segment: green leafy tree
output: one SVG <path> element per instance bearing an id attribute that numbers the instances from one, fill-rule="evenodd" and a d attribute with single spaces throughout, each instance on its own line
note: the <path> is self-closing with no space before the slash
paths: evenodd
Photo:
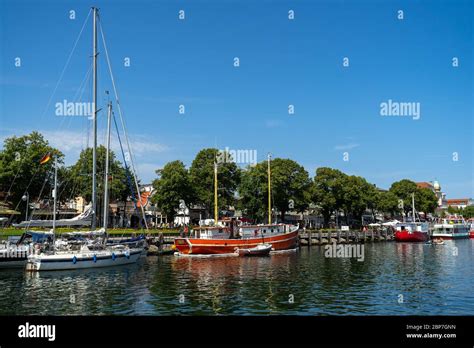
<path id="1" fill-rule="evenodd" d="M 167 217 L 168 221 L 172 221 L 180 204 L 180 200 L 184 200 L 187 206 L 194 200 L 193 186 L 192 186 L 189 173 L 184 164 L 180 161 L 174 161 L 166 164 L 163 168 L 156 171 L 158 178 L 153 181 L 153 186 L 156 191 L 152 198 L 152 202 L 156 204 Z"/>
<path id="2" fill-rule="evenodd" d="M 425 213 L 433 213 L 436 209 L 438 206 L 438 200 L 434 192 L 427 188 L 418 188 L 416 193 L 415 194 L 415 204 L 416 210 L 421 211 Z"/>
<path id="3" fill-rule="evenodd" d="M 276 158 L 271 161 L 271 192 L 272 206 L 276 208 L 280 213 L 280 217 L 281 221 L 285 221 L 285 216 L 287 212 L 293 210 L 298 212 L 302 212 L 309 206 L 309 197 L 308 192 L 311 185 L 311 181 L 307 172 L 303 167 L 293 160 L 287 159 Z M 239 194 L 241 198 L 241 204 L 247 214 L 255 219 L 266 221 L 265 217 L 268 210 L 268 161 L 263 161 L 252 167 L 248 167 L 246 171 L 243 173 L 242 182 L 239 188 Z"/>
<path id="4" fill-rule="evenodd" d="M 287 211 L 293 210 L 298 212 L 302 212 L 308 207 L 309 203 L 308 195 L 304 193 L 311 188 L 311 181 L 307 171 L 295 161 L 288 159 L 275 158 L 275 159 L 271 161 L 271 182 L 273 206 L 280 212 L 281 221 L 285 221 L 285 215 Z"/>
<path id="5" fill-rule="evenodd" d="M 241 181 L 238 190 L 240 198 L 239 201 L 239 207 L 247 217 L 255 221 L 263 222 L 267 213 L 267 204 L 264 203 L 268 201 L 267 195 L 268 191 L 267 178 L 267 171 L 265 166 L 261 162 L 255 166 L 250 166 L 241 172 Z"/>
<path id="6" fill-rule="evenodd" d="M 92 197 L 92 148 L 88 148 L 81 151 L 79 158 L 75 164 L 70 169 L 70 175 L 72 180 L 73 188 L 75 195 L 84 197 L 87 201 L 91 201 Z M 117 160 L 113 151 L 109 150 L 109 178 L 108 187 L 110 200 L 114 199 L 124 201 L 127 197 L 131 195 L 131 190 L 127 181 L 127 173 L 121 162 Z M 97 160 L 96 173 L 97 191 L 98 203 L 104 195 L 104 184 L 106 148 L 102 145 L 97 147 Z M 130 182 L 134 190 L 135 187 L 133 179 L 130 175 Z"/>
<path id="7" fill-rule="evenodd" d="M 415 195 L 415 208 L 417 211 L 421 211 L 425 213 L 433 213 L 438 206 L 437 198 L 435 194 L 430 189 L 417 187 L 416 183 L 409 180 L 405 179 L 400 181 L 393 183 L 390 190 L 397 198 L 403 200 L 403 204 L 405 215 L 412 211 L 412 193 L 416 194 Z"/>
<path id="8" fill-rule="evenodd" d="M 195 197 L 195 202 L 203 205 L 209 213 L 213 211 L 214 201 L 214 164 L 218 158 L 219 150 L 212 148 L 208 148 L 202 150 L 198 153 L 193 161 L 189 171 L 191 183 L 194 189 Z M 218 203 L 220 209 L 236 203 L 235 193 L 240 181 L 240 170 L 235 163 L 231 160 L 229 155 L 229 160 L 218 163 Z M 224 156 L 219 156 L 220 158 L 226 157 Z"/>
<path id="9" fill-rule="evenodd" d="M 403 200 L 403 209 L 406 215 L 407 214 L 412 211 L 412 194 L 417 192 L 418 189 L 416 183 L 407 179 L 403 179 L 403 180 L 393 183 L 390 188 L 389 191 L 395 195 L 399 200 Z"/>
<path id="10" fill-rule="evenodd" d="M 474 216 L 474 206 L 468 206 L 462 210 L 462 214 L 464 218 L 468 219 L 469 218 L 473 218 Z"/>
<path id="11" fill-rule="evenodd" d="M 344 201 L 344 180 L 346 175 L 339 170 L 326 167 L 321 167 L 316 170 L 316 174 L 311 189 L 311 201 L 318 206 L 323 217 L 325 226 L 328 227 L 332 213 L 338 211 L 342 208 Z"/>
<path id="12" fill-rule="evenodd" d="M 26 204 L 22 204 L 21 198 L 27 192 L 30 198 L 30 203 L 38 199 L 45 180 L 49 181 L 43 190 L 42 196 L 48 195 L 45 190 L 49 190 L 52 186 L 51 174 L 54 166 L 54 159 L 57 159 L 59 165 L 63 162 L 64 155 L 57 149 L 51 147 L 46 139 L 39 133 L 35 131 L 30 134 L 18 137 L 14 136 L 4 140 L 3 148 L 0 152 L 0 189 L 6 196 L 6 200 L 12 202 L 13 206 L 22 212 L 26 211 Z M 49 152 L 52 159 L 44 164 L 40 164 L 40 160 Z"/>
<path id="13" fill-rule="evenodd" d="M 384 213 L 391 214 L 389 215 L 393 216 L 401 211 L 398 205 L 398 198 L 394 193 L 389 191 L 380 192 L 376 207 L 377 211 Z"/>
<path id="14" fill-rule="evenodd" d="M 346 221 L 349 225 L 350 221 L 347 219 L 350 218 L 358 222 L 362 220 L 362 216 L 370 204 L 372 199 L 374 194 L 373 189 L 373 185 L 369 184 L 364 178 L 357 176 L 350 176 L 344 175 L 342 179 L 343 184 L 342 186 L 343 198 L 341 207 L 346 217 Z"/>

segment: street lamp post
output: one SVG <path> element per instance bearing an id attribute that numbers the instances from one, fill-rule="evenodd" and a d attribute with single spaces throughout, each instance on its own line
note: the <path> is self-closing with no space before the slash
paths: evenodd
<path id="1" fill-rule="evenodd" d="M 29 200 L 29 195 L 27 191 L 26 194 L 22 196 L 22 200 L 25 201 L 26 201 L 26 208 L 25 221 L 28 221 L 28 216 Z"/>

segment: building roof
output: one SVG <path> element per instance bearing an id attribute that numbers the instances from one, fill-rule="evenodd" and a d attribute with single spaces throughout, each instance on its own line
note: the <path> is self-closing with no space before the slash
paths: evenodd
<path id="1" fill-rule="evenodd" d="M 422 188 L 434 189 L 433 188 L 433 184 L 429 182 L 418 182 L 416 183 L 417 187 Z"/>
<path id="2" fill-rule="evenodd" d="M 469 200 L 468 198 L 461 198 L 459 199 L 447 199 L 447 203 L 448 205 L 451 204 L 459 204 L 463 203 L 466 204 L 470 201 Z"/>

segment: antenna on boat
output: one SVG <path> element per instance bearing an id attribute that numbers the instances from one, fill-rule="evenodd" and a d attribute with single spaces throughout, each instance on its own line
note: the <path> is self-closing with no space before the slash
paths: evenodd
<path id="1" fill-rule="evenodd" d="M 217 169 L 217 161 L 215 158 L 214 167 L 214 218 L 215 224 L 217 227 L 218 219 L 218 198 L 217 196 L 218 192 Z"/>
<path id="2" fill-rule="evenodd" d="M 271 161 L 271 155 L 269 152 L 268 157 L 268 200 L 268 224 L 271 225 L 272 223 L 272 216 L 271 197 L 271 165 L 270 167 Z"/>
<path id="3" fill-rule="evenodd" d="M 109 168 L 109 159 L 110 143 L 111 127 L 112 107 L 112 103 L 113 102 L 109 101 L 108 106 L 107 126 L 106 145 L 106 157 L 105 164 L 104 187 L 104 204 L 103 227 L 106 232 L 107 231 L 108 219 L 108 207 L 109 203 L 108 190 Z"/>
<path id="4" fill-rule="evenodd" d="M 92 175 L 92 218 L 91 229 L 94 230 L 96 229 L 97 208 L 96 175 L 96 164 L 97 136 L 97 14 L 98 10 L 96 7 L 92 7 L 93 13 L 93 85 L 92 89 L 93 99 L 93 153 L 92 152 L 93 157 L 92 162 L 93 162 Z"/>

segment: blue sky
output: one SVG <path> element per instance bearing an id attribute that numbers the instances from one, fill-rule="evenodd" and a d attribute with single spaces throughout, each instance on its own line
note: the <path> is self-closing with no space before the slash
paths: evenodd
<path id="1" fill-rule="evenodd" d="M 257 150 L 259 161 L 268 153 L 297 160 L 313 177 L 317 166 L 331 166 L 350 174 L 361 175 L 384 189 L 404 177 L 417 181 L 440 181 L 442 188 L 450 198 L 474 197 L 473 162 L 473 2 L 467 1 L 195 1 L 97 1 L 123 109 L 142 181 L 149 182 L 155 177 L 154 170 L 177 158 L 189 165 L 197 152 L 204 147 Z M 89 19 L 61 82 L 46 108 L 70 51 L 92 4 L 88 1 L 22 1 L 0 0 L 1 56 L 0 75 L 0 138 L 38 130 L 65 153 L 67 163 L 73 163 L 81 149 L 86 146 L 90 121 L 83 117 L 59 117 L 54 114 L 56 102 L 73 99 L 90 66 L 91 46 L 91 23 Z M 420 103 L 421 116 L 418 121 L 408 117 L 382 117 L 379 104 L 388 100 Z M 111 90 L 103 48 L 99 46 L 99 107 L 105 107 L 105 90 Z M 105 112 L 99 115 L 99 142 L 104 139 Z M 86 80 L 86 88 L 80 101 L 91 101 L 90 81 Z M 288 104 L 294 104 L 296 114 L 288 115 Z M 288 10 L 295 10 L 295 20 L 288 20 Z M 234 57 L 240 57 L 240 68 L 233 67 Z M 185 10 L 186 20 L 178 20 L 178 12 Z M 183 116 L 177 111 L 180 103 L 187 109 Z M 404 20 L 397 19 L 397 10 L 404 10 Z M 453 56 L 459 58 L 459 67 L 452 67 Z M 69 10 L 76 11 L 76 20 L 69 19 Z M 15 57 L 21 57 L 21 67 L 15 67 Z M 349 57 L 349 67 L 343 67 L 343 57 Z M 130 67 L 123 66 L 125 56 L 130 58 Z M 343 161 L 343 152 L 349 152 L 349 161 Z M 458 161 L 453 161 L 453 152 L 458 153 Z"/>

